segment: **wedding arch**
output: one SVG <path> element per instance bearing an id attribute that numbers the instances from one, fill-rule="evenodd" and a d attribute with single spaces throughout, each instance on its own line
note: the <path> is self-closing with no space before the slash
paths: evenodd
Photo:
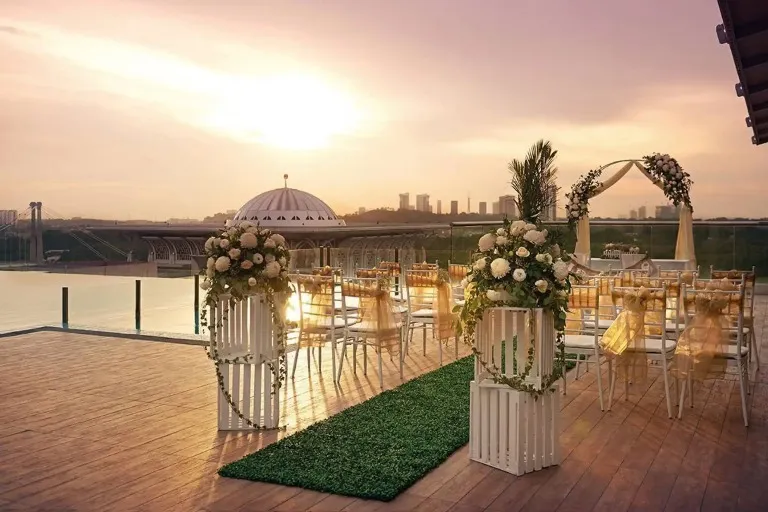
<path id="1" fill-rule="evenodd" d="M 614 185 L 634 167 L 664 192 L 665 196 L 679 209 L 679 226 L 674 259 L 688 261 L 690 266 L 695 266 L 695 256 L 692 227 L 692 207 L 690 199 L 690 187 L 692 183 L 689 174 L 682 169 L 677 160 L 666 154 L 655 153 L 640 159 L 628 159 L 615 161 L 590 171 L 581 177 L 571 188 L 571 192 L 566 195 L 568 202 L 566 208 L 569 225 L 576 230 L 576 246 L 574 252 L 578 256 L 589 258 L 591 255 L 590 244 L 589 201 Z M 604 170 L 620 164 L 624 165 L 612 176 L 603 182 L 599 180 Z"/>

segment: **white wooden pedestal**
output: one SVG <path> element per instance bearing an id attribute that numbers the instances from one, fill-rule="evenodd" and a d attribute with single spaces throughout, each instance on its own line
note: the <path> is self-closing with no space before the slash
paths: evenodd
<path id="1" fill-rule="evenodd" d="M 216 346 L 219 358 L 228 359 L 250 355 L 246 363 L 220 364 L 219 367 L 224 379 L 224 386 L 231 395 L 233 401 L 245 417 L 255 424 L 273 428 L 278 426 L 279 416 L 279 393 L 272 394 L 273 376 L 268 363 L 278 364 L 277 357 L 277 338 L 269 305 L 261 294 L 249 297 L 231 306 L 227 297 L 222 297 L 217 307 L 210 309 L 210 321 L 215 323 L 215 328 L 211 330 L 211 345 Z M 252 428 L 238 416 L 229 404 L 220 389 L 218 395 L 218 430 L 248 430 Z"/>
<path id="2" fill-rule="evenodd" d="M 504 384 L 495 384 L 476 357 L 475 380 L 470 383 L 470 459 L 519 475 L 561 463 L 559 439 L 560 429 L 560 397 L 558 384 L 536 399 L 531 394 L 514 390 Z M 493 308 L 486 311 L 482 321 L 477 324 L 474 343 L 486 362 L 492 362 L 508 377 L 523 373 L 528 360 L 528 347 L 534 345 L 534 363 L 525 381 L 537 389 L 542 388 L 542 378 L 552 372 L 555 355 L 555 339 L 554 323 L 551 314 L 540 309 Z"/>

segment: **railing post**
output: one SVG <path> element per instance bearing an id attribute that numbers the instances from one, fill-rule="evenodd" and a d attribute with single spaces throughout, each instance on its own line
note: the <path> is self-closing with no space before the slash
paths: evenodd
<path id="1" fill-rule="evenodd" d="M 62 287 L 62 328 L 68 329 L 69 319 L 69 315 L 68 292 L 68 287 Z"/>
<path id="2" fill-rule="evenodd" d="M 199 295 L 200 285 L 199 278 L 200 278 L 199 274 L 195 274 L 194 277 L 194 332 L 196 335 L 200 334 L 200 318 L 199 299 Z"/>
<path id="3" fill-rule="evenodd" d="M 136 331 L 141 331 L 141 280 L 137 279 L 135 282 L 135 327 Z"/>

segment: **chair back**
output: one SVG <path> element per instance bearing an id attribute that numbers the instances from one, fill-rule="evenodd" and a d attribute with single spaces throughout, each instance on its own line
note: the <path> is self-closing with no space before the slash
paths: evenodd
<path id="1" fill-rule="evenodd" d="M 456 264 L 449 261 L 448 264 L 448 272 L 451 283 L 453 285 L 460 283 L 467 276 L 471 270 L 471 266 L 464 264 Z"/>
<path id="2" fill-rule="evenodd" d="M 438 270 L 411 270 L 405 272 L 406 293 L 409 312 L 413 312 L 422 309 L 434 309 L 437 296 Z"/>
<path id="3" fill-rule="evenodd" d="M 690 326 L 697 316 L 716 320 L 720 316 L 724 317 L 724 321 L 721 325 L 727 332 L 730 342 L 736 345 L 736 357 L 740 359 L 744 342 L 744 325 L 745 315 L 748 308 L 745 298 L 745 286 L 746 276 L 743 275 L 737 284 L 731 279 L 720 279 L 704 281 L 700 280 L 690 287 L 684 286 L 682 309 L 685 317 L 686 327 Z"/>
<path id="4" fill-rule="evenodd" d="M 300 323 L 301 336 L 326 332 L 333 323 L 335 315 L 334 293 L 336 288 L 334 276 L 310 275 L 298 275 L 293 278 L 298 296 L 299 309 L 301 318 Z"/>
<path id="5" fill-rule="evenodd" d="M 595 346 L 598 342 L 600 329 L 599 322 L 595 320 L 594 313 L 600 311 L 600 290 L 598 284 L 596 283 L 592 285 L 575 285 L 571 287 L 571 291 L 568 298 L 568 311 L 566 320 L 565 335 L 589 335 L 594 336 Z"/>
<path id="6" fill-rule="evenodd" d="M 644 286 L 634 287 L 622 287 L 614 288 L 611 293 L 611 298 L 617 312 L 627 312 L 639 316 L 643 323 L 645 337 L 660 339 L 662 343 L 662 350 L 666 351 L 667 329 L 666 313 L 668 308 L 667 303 L 668 296 L 665 282 L 661 284 L 660 288 L 649 288 Z"/>
<path id="7" fill-rule="evenodd" d="M 341 283 L 342 303 L 342 312 L 346 323 L 350 324 L 352 330 L 363 330 L 376 340 L 377 348 L 385 348 L 389 350 L 395 350 L 399 347 L 400 339 L 400 327 L 394 310 L 389 279 L 375 278 L 344 278 Z"/>
<path id="8" fill-rule="evenodd" d="M 745 316 L 752 318 L 754 310 L 756 279 L 756 267 L 753 266 L 751 270 L 717 270 L 710 266 L 710 279 L 717 280 L 727 279 L 738 284 L 742 277 L 744 278 L 745 308 L 746 306 Z"/>
<path id="9" fill-rule="evenodd" d="M 440 268 L 439 267 L 437 263 L 430 263 L 424 262 L 422 263 L 413 263 L 412 268 L 412 270 L 423 271 L 431 270 L 436 271 Z"/>

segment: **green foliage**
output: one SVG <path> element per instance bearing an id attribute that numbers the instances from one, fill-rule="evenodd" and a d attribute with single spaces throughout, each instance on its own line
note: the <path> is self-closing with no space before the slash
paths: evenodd
<path id="1" fill-rule="evenodd" d="M 513 159 L 507 166 L 512 175 L 511 184 L 517 195 L 517 202 L 520 218 L 529 222 L 536 222 L 545 211 L 556 202 L 558 188 L 556 184 L 557 170 L 554 164 L 558 151 L 553 150 L 549 141 L 538 140 L 529 150 L 524 160 Z"/>
<path id="2" fill-rule="evenodd" d="M 473 358 L 467 357 L 410 381 L 393 390 L 387 391 L 220 469 L 219 474 L 227 477 L 280 484 L 353 497 L 390 501 L 448 458 L 453 452 L 469 441 L 469 383 L 473 377 Z"/>

